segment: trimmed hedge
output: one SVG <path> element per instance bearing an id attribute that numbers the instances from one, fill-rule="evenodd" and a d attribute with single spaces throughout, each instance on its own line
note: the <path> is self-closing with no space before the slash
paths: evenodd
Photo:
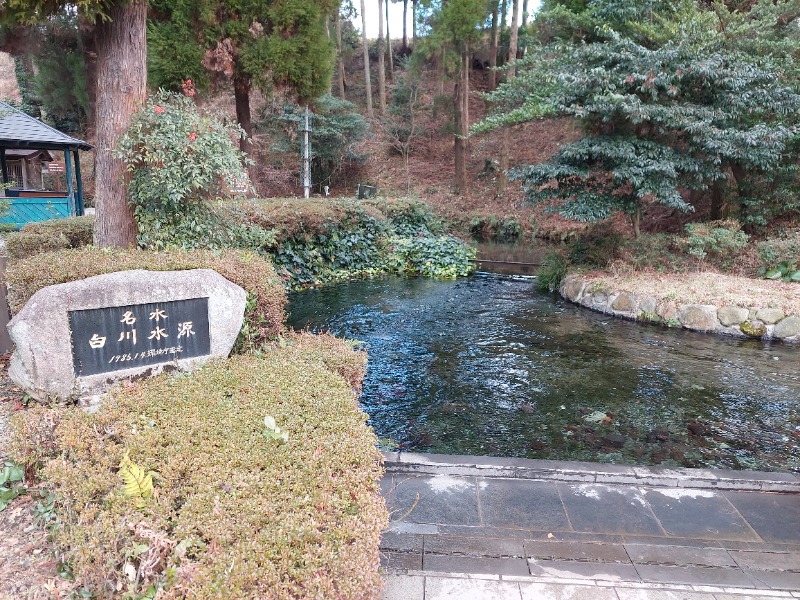
<path id="1" fill-rule="evenodd" d="M 18 260 L 32 256 L 39 253 L 64 249 L 85 247 L 93 243 L 94 216 L 84 216 L 64 219 L 58 219 L 26 224 L 17 232 L 13 232 L 3 235 L 7 254 L 11 260 Z"/>
<path id="2" fill-rule="evenodd" d="M 184 251 L 178 250 L 155 252 L 141 250 L 86 247 L 81 249 L 63 250 L 44 253 L 11 263 L 6 274 L 9 304 L 12 314 L 16 314 L 36 291 L 50 285 L 73 281 L 97 275 L 133 269 L 144 269 L 157 271 L 211 268 L 248 292 L 248 306 L 239 346 L 253 347 L 284 332 L 286 296 L 285 288 L 269 260 L 253 252 L 238 250 L 213 251 L 205 250 Z"/>
<path id="3" fill-rule="evenodd" d="M 52 532 L 63 561 L 72 568 L 77 582 L 100 598 L 159 592 L 158 598 L 327 598 L 376 599 L 380 597 L 379 540 L 388 518 L 379 490 L 382 458 L 353 393 L 354 375 L 363 372 L 365 357 L 332 337 L 301 334 L 292 336 L 260 355 L 248 355 L 211 363 L 191 374 L 164 375 L 132 383 L 109 394 L 98 412 L 92 416 L 77 408 L 27 410 L 14 421 L 13 459 L 21 463 L 47 459 L 41 471 L 46 485 L 54 490 L 60 523 Z M 146 498 L 127 496 L 118 470 L 124 454 L 154 477 L 154 494 Z M 264 416 L 271 415 L 289 436 L 285 444 L 264 436 Z M 58 415 L 42 420 L 42 410 Z M 348 382 L 333 369 L 351 376 Z"/>

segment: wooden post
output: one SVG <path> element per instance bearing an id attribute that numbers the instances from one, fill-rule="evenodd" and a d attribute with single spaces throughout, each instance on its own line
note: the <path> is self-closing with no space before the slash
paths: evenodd
<path id="1" fill-rule="evenodd" d="M 70 205 L 70 212 L 72 216 L 76 216 L 76 207 L 74 185 L 72 175 L 72 163 L 69 150 L 68 149 L 64 151 L 65 163 L 65 174 Z"/>
<path id="2" fill-rule="evenodd" d="M 2 183 L 6 184 L 9 183 L 9 179 L 8 170 L 6 159 L 6 148 L 0 148 L 0 169 L 2 173 Z"/>
<path id="3" fill-rule="evenodd" d="M 84 216 L 84 202 L 82 180 L 80 166 L 79 153 L 77 149 L 73 151 L 74 153 L 75 166 L 76 192 L 76 212 L 77 216 Z"/>

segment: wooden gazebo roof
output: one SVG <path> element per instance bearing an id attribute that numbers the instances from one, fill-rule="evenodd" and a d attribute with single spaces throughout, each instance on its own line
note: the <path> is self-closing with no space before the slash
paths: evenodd
<path id="1" fill-rule="evenodd" d="M 70 136 L 53 128 L 23 112 L 3 102 L 0 102 L 0 148 L 15 149 L 73 150 L 89 150 L 93 147 L 86 142 Z"/>

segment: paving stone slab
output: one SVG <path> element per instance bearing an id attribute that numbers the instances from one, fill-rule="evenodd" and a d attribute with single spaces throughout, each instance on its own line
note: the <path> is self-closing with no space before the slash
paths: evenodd
<path id="1" fill-rule="evenodd" d="M 383 576 L 384 586 L 382 600 L 424 600 L 424 588 L 425 582 L 423 576 L 411 576 L 403 575 L 397 576 L 387 574 Z"/>
<path id="2" fill-rule="evenodd" d="M 775 542 L 795 544 L 800 544 L 800 502 L 798 496 L 789 494 L 771 494 L 752 492 L 725 492 L 727 498 L 762 539 L 766 542 Z"/>
<path id="3" fill-rule="evenodd" d="M 546 583 L 520 583 L 520 589 L 523 600 L 618 600 L 618 596 L 613 589 L 586 585 L 562 585 Z"/>
<path id="4" fill-rule="evenodd" d="M 425 572 L 483 574 L 526 576 L 530 574 L 527 563 L 524 559 L 502 558 L 489 558 L 462 556 L 448 556 L 432 554 L 425 554 L 422 565 Z"/>
<path id="5" fill-rule="evenodd" d="M 716 539 L 726 539 L 742 541 L 758 541 L 758 537 L 748 524 L 723 494 L 712 490 L 656 489 L 648 489 L 645 493 L 650 506 L 663 527 L 669 535 L 685 538 Z"/>
<path id="6" fill-rule="evenodd" d="M 716 600 L 785 600 L 788 596 L 779 595 L 779 596 L 771 594 L 767 595 L 741 594 L 715 593 L 712 597 Z"/>
<path id="7" fill-rule="evenodd" d="M 800 553 L 796 552 L 772 552 L 737 550 L 730 550 L 729 554 L 741 568 L 746 569 L 762 571 L 787 571 L 800 572 Z"/>
<path id="8" fill-rule="evenodd" d="M 649 507 L 641 491 L 635 488 L 618 486 L 571 484 L 557 484 L 571 524 L 575 531 L 584 532 L 618 534 L 661 535 L 665 534 Z"/>
<path id="9" fill-rule="evenodd" d="M 800 590 L 800 573 L 795 572 L 781 571 L 747 570 L 743 571 L 758 583 L 762 583 L 771 588 L 783 590 Z M 762 587 L 760 584 L 756 587 Z"/>
<path id="10" fill-rule="evenodd" d="M 484 537 L 467 537 L 447 535 L 434 535 L 424 537 L 424 552 L 427 554 L 458 555 L 493 558 L 526 558 L 522 540 Z"/>
<path id="11" fill-rule="evenodd" d="M 619 600 L 715 600 L 711 594 L 677 590 L 642 589 L 622 588 L 616 588 L 616 593 Z"/>
<path id="12" fill-rule="evenodd" d="M 707 566 L 736 568 L 737 564 L 725 549 L 717 548 L 710 548 L 660 545 L 626 544 L 625 548 L 630 559 L 635 564 L 648 564 L 682 566 Z"/>
<path id="13" fill-rule="evenodd" d="M 671 546 L 676 545 L 684 547 L 713 548 L 722 548 L 727 547 L 729 543 L 738 546 L 743 545 L 748 547 L 753 543 L 749 542 L 732 542 L 726 541 L 722 542 L 711 539 L 703 539 L 681 538 L 669 536 L 655 536 L 623 535 L 623 542 L 627 544 L 656 545 L 664 545 Z"/>
<path id="14" fill-rule="evenodd" d="M 550 482 L 498 479 L 482 479 L 478 480 L 481 509 L 484 524 L 490 526 L 549 531 L 566 530 L 570 529 L 564 508 L 556 484 Z"/>
<path id="15" fill-rule="evenodd" d="M 411 570 L 422 570 L 422 553 L 392 552 L 381 551 L 380 558 L 381 567 L 388 570 L 400 570 L 404 571 Z"/>
<path id="16" fill-rule="evenodd" d="M 656 583 L 719 586 L 750 588 L 756 587 L 751 579 L 740 569 L 709 567 L 690 567 L 655 565 L 637 565 L 636 569 L 643 581 Z"/>
<path id="17" fill-rule="evenodd" d="M 421 553 L 423 549 L 423 536 L 418 534 L 399 533 L 392 531 L 385 531 L 382 535 L 379 548 L 387 551 L 410 552 L 416 552 Z"/>
<path id="18" fill-rule="evenodd" d="M 620 544 L 613 544 L 578 542 L 547 541 L 525 540 L 525 550 L 529 558 L 552 560 L 568 560 L 588 562 L 621 563 L 631 563 L 630 559 L 624 546 Z"/>
<path id="19" fill-rule="evenodd" d="M 436 476 L 394 476 L 394 486 L 383 494 L 391 515 L 398 517 L 402 516 L 403 521 L 417 523 L 447 523 L 461 525 L 480 525 L 475 479 L 453 477 L 446 475 Z"/>
<path id="20" fill-rule="evenodd" d="M 433 577 L 425 577 L 424 600 L 520 600 L 520 589 L 518 583 L 472 579 L 461 579 Z"/>
<path id="21" fill-rule="evenodd" d="M 531 575 L 547 577 L 612 581 L 639 581 L 640 578 L 634 566 L 630 564 L 587 562 L 556 560 L 541 560 L 529 558 L 528 562 Z"/>

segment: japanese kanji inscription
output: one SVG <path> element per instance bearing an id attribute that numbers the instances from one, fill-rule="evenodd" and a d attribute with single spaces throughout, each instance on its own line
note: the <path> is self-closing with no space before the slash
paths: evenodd
<path id="1" fill-rule="evenodd" d="M 79 377 L 168 362 L 179 359 L 208 355 L 210 351 L 208 308 L 208 297 L 165 302 L 69 311 L 74 374 Z"/>

